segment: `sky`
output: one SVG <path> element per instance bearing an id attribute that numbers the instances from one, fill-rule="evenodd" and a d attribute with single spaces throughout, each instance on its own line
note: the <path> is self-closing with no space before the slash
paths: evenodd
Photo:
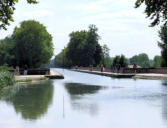
<path id="1" fill-rule="evenodd" d="M 151 20 L 147 19 L 144 13 L 144 6 L 135 10 L 134 5 L 136 0 L 39 0 L 39 3 L 35 5 L 27 4 L 26 0 L 20 0 L 20 2 L 16 4 L 16 9 L 14 13 L 14 22 L 12 22 L 7 31 L 3 30 L 0 31 L 0 40 L 12 34 L 13 30 L 15 26 L 19 26 L 21 21 L 28 20 L 36 20 L 46 26 L 48 31 L 53 37 L 54 49 L 54 55 L 58 54 L 69 42 L 69 34 L 73 31 L 84 30 L 88 30 L 88 25 L 93 24 L 98 27 L 98 33 L 101 38 L 99 41 L 101 45 L 105 44 L 109 47 L 110 51 L 110 56 L 112 57 L 123 54 L 128 58 L 141 53 L 146 53 L 152 60 L 155 55 L 160 55 L 160 49 L 156 42 L 160 40 L 158 34 L 159 26 L 153 27 L 149 27 Z"/>

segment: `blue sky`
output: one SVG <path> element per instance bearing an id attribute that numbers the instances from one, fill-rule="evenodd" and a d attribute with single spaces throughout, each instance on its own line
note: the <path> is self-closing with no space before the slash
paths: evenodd
<path id="1" fill-rule="evenodd" d="M 52 34 L 53 38 L 54 48 L 55 48 L 54 53 L 57 54 L 66 46 L 69 41 L 68 35 L 73 31 L 81 30 L 83 29 L 87 29 L 90 24 L 94 24 L 98 27 L 99 31 L 98 32 L 101 37 L 100 44 L 102 45 L 107 44 L 110 49 L 110 56 L 113 56 L 123 54 L 127 57 L 131 57 L 136 54 L 143 53 L 143 52 L 148 54 L 151 59 L 156 55 L 160 55 L 160 50 L 157 44 L 158 39 L 159 41 L 158 34 L 159 26 L 153 27 L 148 27 L 150 23 L 149 19 L 144 18 L 146 17 L 144 13 L 144 7 L 138 8 L 140 9 L 135 9 L 134 6 L 135 0 L 74 0 L 39 0 L 39 4 L 35 5 L 30 5 L 26 4 L 26 0 L 21 0 L 16 6 L 16 10 L 14 16 L 15 22 L 11 23 L 7 31 L 1 30 L 0 35 L 0 39 L 1 39 L 8 35 L 12 34 L 14 27 L 19 25 L 20 21 L 26 20 L 33 19 L 38 21 L 46 26 L 48 31 Z"/>

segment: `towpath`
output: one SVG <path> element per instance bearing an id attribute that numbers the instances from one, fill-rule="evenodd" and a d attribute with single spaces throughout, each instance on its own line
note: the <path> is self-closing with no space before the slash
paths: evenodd
<path id="1" fill-rule="evenodd" d="M 158 79 L 167 80 L 167 74 L 161 74 L 147 73 L 141 73 L 143 74 L 137 73 L 117 73 L 107 72 L 103 71 L 105 72 L 95 71 L 85 70 L 75 69 L 71 69 L 74 71 L 89 73 L 94 74 L 107 76 L 111 77 L 122 78 L 133 78 L 148 79 Z"/>

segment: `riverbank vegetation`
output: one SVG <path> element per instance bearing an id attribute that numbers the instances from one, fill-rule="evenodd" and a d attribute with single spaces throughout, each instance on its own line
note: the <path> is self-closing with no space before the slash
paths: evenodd
<path id="1" fill-rule="evenodd" d="M 16 27 L 15 28 L 12 34 L 13 35 L 8 36 L 0 41 L 0 66 L 2 66 L 0 69 L 0 88 L 2 88 L 6 86 L 13 85 L 15 82 L 14 75 L 8 71 L 10 69 L 7 67 L 13 67 L 14 69 L 17 65 L 21 68 L 25 67 L 26 64 L 29 68 L 38 68 L 48 63 L 50 60 L 53 54 L 53 48 L 52 37 L 47 31 L 45 26 L 41 24 L 37 21 L 31 20 L 27 20 L 29 21 L 25 21 L 21 22 L 20 26 Z M 7 65 L 8 66 L 3 66 L 3 65 Z"/>
<path id="2" fill-rule="evenodd" d="M 14 75 L 8 71 L 9 69 L 9 68 L 5 66 L 1 66 L 0 69 L 0 89 L 4 87 L 14 85 L 15 81 Z"/>
<path id="3" fill-rule="evenodd" d="M 66 47 L 57 55 L 55 57 L 54 62 L 55 60 L 55 65 L 59 67 L 66 67 L 81 66 L 86 67 L 90 66 L 99 67 L 104 64 L 104 67 L 111 68 L 109 67 L 119 65 L 122 67 L 127 67 L 130 65 L 138 64 L 137 65 L 143 68 L 148 68 L 152 67 L 153 68 L 157 68 L 162 67 L 162 63 L 163 57 L 159 56 L 155 56 L 153 60 L 149 58 L 147 54 L 146 53 L 142 53 L 137 55 L 135 55 L 130 58 L 126 58 L 125 55 L 116 55 L 115 57 L 111 57 L 109 53 L 110 53 L 110 50 L 106 44 L 105 43 L 102 47 L 99 42 L 100 37 L 97 32 L 98 28 L 94 25 L 90 25 L 88 31 L 84 30 L 73 32 L 69 34 L 70 40 Z"/>

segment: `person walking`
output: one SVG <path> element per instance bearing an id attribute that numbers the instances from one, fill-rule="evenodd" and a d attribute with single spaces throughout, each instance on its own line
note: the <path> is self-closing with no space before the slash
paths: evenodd
<path id="1" fill-rule="evenodd" d="M 28 71 L 28 66 L 26 65 L 24 65 L 24 75 L 27 75 Z"/>
<path id="2" fill-rule="evenodd" d="M 121 72 L 120 71 L 121 65 L 119 63 L 117 66 L 117 73 Z"/>
<path id="3" fill-rule="evenodd" d="M 103 63 L 101 66 L 101 72 L 103 72 L 104 66 L 103 68 Z"/>
<path id="4" fill-rule="evenodd" d="M 16 66 L 16 75 L 20 75 L 20 73 L 19 66 Z"/>
<path id="5" fill-rule="evenodd" d="M 133 66 L 134 72 L 135 74 L 137 70 L 136 70 L 137 68 L 137 64 L 134 64 Z"/>

